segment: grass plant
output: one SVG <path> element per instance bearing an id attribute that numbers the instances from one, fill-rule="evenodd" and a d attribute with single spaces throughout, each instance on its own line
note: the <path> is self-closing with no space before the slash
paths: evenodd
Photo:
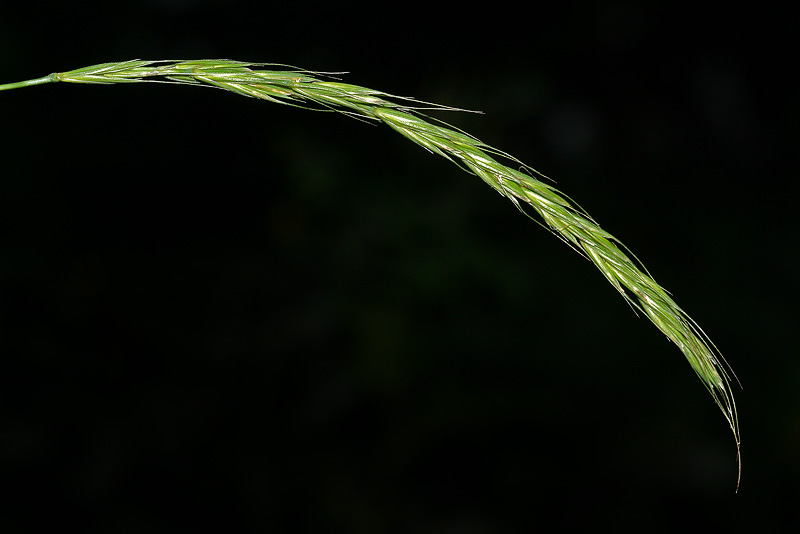
<path id="1" fill-rule="evenodd" d="M 101 64 L 21 82 L 0 85 L 0 91 L 55 82 L 98 84 L 157 82 L 212 87 L 246 96 L 298 107 L 339 112 L 365 120 L 383 123 L 430 152 L 443 157 L 480 178 L 529 216 L 535 218 L 564 242 L 593 263 L 635 311 L 644 315 L 670 340 L 680 349 L 724 415 L 734 435 L 741 472 L 739 423 L 726 363 L 717 348 L 694 320 L 677 305 L 666 290 L 660 286 L 632 253 L 616 238 L 604 230 L 577 204 L 546 181 L 544 176 L 515 158 L 484 143 L 474 137 L 447 124 L 426 116 L 429 111 L 466 111 L 341 82 L 330 73 L 315 72 L 282 65 L 221 60 L 163 61 L 133 60 Z"/>

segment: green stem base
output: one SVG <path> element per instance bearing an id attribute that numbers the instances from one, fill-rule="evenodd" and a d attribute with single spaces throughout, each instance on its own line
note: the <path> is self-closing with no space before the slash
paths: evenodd
<path id="1" fill-rule="evenodd" d="M 58 81 L 55 73 L 39 78 L 19 82 L 4 84 L 0 84 L 0 91 L 13 89 L 42 84 L 54 82 Z"/>

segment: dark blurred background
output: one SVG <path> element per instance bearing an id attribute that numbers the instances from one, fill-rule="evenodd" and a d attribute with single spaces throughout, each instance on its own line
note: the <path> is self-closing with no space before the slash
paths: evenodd
<path id="1" fill-rule="evenodd" d="M 345 81 L 486 113 L 436 115 L 541 170 L 630 248 L 716 342 L 745 386 L 737 394 L 742 433 L 743 475 L 738 495 L 735 444 L 723 418 L 683 357 L 645 318 L 638 318 L 593 267 L 480 181 L 388 130 L 331 113 L 315 113 L 207 90 L 162 85 L 92 86 L 50 85 L 0 93 L 0 357 L 0 478 L 7 496 L 0 504 L 1 532 L 43 532 L 53 523 L 82 532 L 302 532 L 478 534 L 608 529 L 616 531 L 797 532 L 799 525 L 800 367 L 797 357 L 798 255 L 796 241 L 798 101 L 792 66 L 795 48 L 793 17 L 764 3 L 748 6 L 620 1 L 435 6 L 314 4 L 207 0 L 4 5 L 0 11 L 0 83 L 13 82 L 112 60 L 222 58 L 281 63 L 322 71 L 348 71 Z"/>

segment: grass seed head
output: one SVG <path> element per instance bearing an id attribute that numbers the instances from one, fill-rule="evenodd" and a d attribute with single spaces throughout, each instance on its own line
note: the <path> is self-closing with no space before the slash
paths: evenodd
<path id="1" fill-rule="evenodd" d="M 164 61 L 131 60 L 117 63 L 105 63 L 14 84 L 0 85 L 2 90 L 58 81 L 62 82 L 96 84 L 155 82 L 205 86 L 229 91 L 241 95 L 304 108 L 336 111 L 360 118 L 384 123 L 408 139 L 433 153 L 448 159 L 482 179 L 527 215 L 526 206 L 541 217 L 541 223 L 562 240 L 592 262 L 635 311 L 641 312 L 680 349 L 721 410 L 734 434 L 738 453 L 740 440 L 737 412 L 724 359 L 711 341 L 618 239 L 604 230 L 583 210 L 567 196 L 540 179 L 545 177 L 510 156 L 449 125 L 421 114 L 420 110 L 457 110 L 453 108 L 386 93 L 332 79 L 332 73 L 312 72 L 290 66 L 222 60 Z"/>

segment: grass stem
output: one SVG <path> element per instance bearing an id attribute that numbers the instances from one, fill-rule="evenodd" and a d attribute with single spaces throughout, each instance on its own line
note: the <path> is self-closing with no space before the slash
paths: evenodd
<path id="1" fill-rule="evenodd" d="M 19 82 L 4 84 L 0 84 L 0 91 L 13 89 L 55 82 L 58 81 L 55 74 L 50 74 L 50 75 L 34 79 Z"/>

